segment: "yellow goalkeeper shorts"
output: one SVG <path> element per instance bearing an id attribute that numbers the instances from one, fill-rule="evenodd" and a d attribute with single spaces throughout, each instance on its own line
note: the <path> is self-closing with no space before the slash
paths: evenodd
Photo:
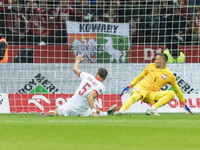
<path id="1" fill-rule="evenodd" d="M 170 94 L 172 91 L 150 91 L 146 89 L 142 86 L 138 85 L 136 85 L 131 94 L 131 95 L 135 92 L 137 92 L 141 94 L 142 96 L 141 100 L 147 103 L 155 104 L 159 99 L 165 96 Z"/>

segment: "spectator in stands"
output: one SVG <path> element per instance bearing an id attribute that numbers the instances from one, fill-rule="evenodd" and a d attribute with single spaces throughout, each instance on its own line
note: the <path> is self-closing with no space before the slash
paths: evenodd
<path id="1" fill-rule="evenodd" d="M 75 9 L 74 9 L 71 7 L 69 2 L 67 1 L 60 1 L 59 5 L 57 6 L 53 12 L 55 17 L 55 27 L 54 27 L 56 31 L 55 30 L 56 38 L 56 43 L 59 44 L 66 44 L 67 42 L 67 36 L 66 21 L 72 20 L 71 19 L 71 15 L 75 13 Z"/>
<path id="2" fill-rule="evenodd" d="M 48 6 L 46 2 L 46 0 L 34 1 L 36 0 L 29 0 L 28 2 L 27 0 L 26 7 L 26 13 L 29 19 L 32 20 L 35 14 L 34 13 L 34 12 L 39 10 L 41 14 L 47 14 L 48 10 Z M 50 11 L 51 14 L 54 12 Z"/>
<path id="3" fill-rule="evenodd" d="M 15 0 L 0 0 L 0 12 L 4 12 L 4 13 L 9 9 L 11 8 L 13 2 L 17 1 Z"/>
<path id="4" fill-rule="evenodd" d="M 94 4 L 92 5 L 97 11 L 98 21 L 103 21 L 103 16 L 105 9 L 108 4 L 109 3 L 105 3 L 107 2 L 103 0 L 96 0 L 96 3 L 92 3 Z"/>
<path id="5" fill-rule="evenodd" d="M 155 7 L 159 7 L 161 10 L 160 11 L 160 15 L 165 17 L 171 14 L 173 14 L 173 7 L 177 5 L 174 3 L 174 0 L 161 0 L 159 1 L 154 1 L 154 5 Z"/>
<path id="6" fill-rule="evenodd" d="M 89 0 L 90 5 L 95 4 L 97 0 Z"/>
<path id="7" fill-rule="evenodd" d="M 33 18 L 29 21 L 31 26 L 30 29 L 31 29 L 29 33 L 29 40 L 28 38 L 29 44 L 34 45 L 47 45 L 45 44 L 49 41 L 47 39 L 50 33 L 50 29 L 48 25 L 47 19 L 47 15 L 42 13 L 42 11 L 40 8 L 36 9 L 35 9 L 33 13 Z"/>
<path id="8" fill-rule="evenodd" d="M 119 8 L 121 5 L 121 4 L 120 0 L 110 0 L 110 6 L 113 7 Z"/>
<path id="9" fill-rule="evenodd" d="M 191 16 L 195 16 L 195 10 L 197 4 L 199 8 L 200 5 L 200 1 L 198 0 L 188 0 L 189 10 Z"/>
<path id="10" fill-rule="evenodd" d="M 4 24 L 5 16 L 6 11 L 4 5 L 4 1 L 2 0 L 0 0 L 0 32 L 1 32 L 5 33 L 4 28 L 5 28 Z"/>
<path id="11" fill-rule="evenodd" d="M 191 43 L 194 44 L 198 45 L 200 40 L 200 8 L 198 7 L 196 7 L 195 14 L 195 16 L 191 17 L 189 24 L 189 35 L 188 35 L 186 40 L 187 40 L 188 45 L 190 44 L 191 46 Z"/>
<path id="12" fill-rule="evenodd" d="M 168 16 L 166 19 L 166 28 L 167 32 L 166 30 L 167 36 L 167 42 L 176 41 L 180 43 L 181 44 L 185 44 L 185 40 L 184 36 L 185 37 L 187 33 L 188 23 L 185 17 L 181 14 L 180 9 L 180 7 L 176 7 L 172 10 L 174 11 L 173 15 Z"/>
<path id="13" fill-rule="evenodd" d="M 178 48 L 178 43 L 175 41 L 172 42 L 168 44 L 167 43 L 167 48 L 164 52 L 166 55 L 167 53 L 168 59 L 167 63 L 184 63 L 185 61 L 185 56 Z"/>
<path id="14" fill-rule="evenodd" d="M 75 11 L 70 5 L 68 1 L 63 1 L 61 0 L 59 4 L 58 4 L 53 11 L 54 14 L 56 18 L 59 18 L 59 21 L 62 22 L 62 27 L 64 27 L 66 22 L 66 20 L 70 20 L 71 14 L 74 13 L 75 13 Z"/>
<path id="15" fill-rule="evenodd" d="M 27 41 L 26 35 L 28 32 L 30 28 L 30 23 L 29 25 L 28 19 L 25 12 L 25 8 L 23 6 L 24 2 L 22 1 L 15 1 L 15 3 L 13 3 L 12 8 L 8 13 L 7 16 L 7 24 L 6 24 L 8 28 L 7 33 L 6 32 L 8 42 L 12 42 L 12 44 L 22 45 L 26 45 L 26 41 Z"/>
<path id="16" fill-rule="evenodd" d="M 2 35 L 0 31 L 0 63 L 7 63 L 8 61 L 8 49 L 9 47 L 7 42 L 3 35 Z"/>
<path id="17" fill-rule="evenodd" d="M 139 3 L 139 0 L 128 0 L 130 1 L 126 1 L 125 6 L 126 4 L 126 10 L 125 8 L 126 12 L 125 16 L 126 18 L 126 22 L 131 22 L 131 20 L 135 20 L 136 22 L 140 22 L 140 15 L 141 11 Z"/>
<path id="18" fill-rule="evenodd" d="M 29 19 L 32 19 L 34 15 L 34 13 L 33 13 L 36 9 L 42 11 L 40 12 L 44 12 L 47 10 L 44 8 L 38 7 L 40 6 L 38 2 L 34 0 L 29 0 L 28 2 L 27 0 L 26 7 L 26 13 Z"/>
<path id="19" fill-rule="evenodd" d="M 139 2 L 140 6 L 140 11 L 141 9 L 140 14 L 141 17 L 146 17 L 144 16 L 151 14 L 153 5 L 153 1 L 151 0 L 144 0 Z"/>
<path id="20" fill-rule="evenodd" d="M 34 0 L 29 0 L 28 2 L 27 0 L 26 7 L 26 11 L 27 15 L 31 15 L 34 10 L 39 8 L 37 2 Z"/>
<path id="21" fill-rule="evenodd" d="M 186 17 L 186 18 L 190 18 L 189 7 L 188 9 L 188 4 L 187 0 L 177 0 L 181 10 L 182 15 Z"/>
<path id="22" fill-rule="evenodd" d="M 102 20 L 103 22 L 103 14 L 106 13 L 107 13 L 107 11 L 111 8 L 115 8 L 117 11 L 117 16 L 119 16 L 118 12 L 119 10 L 120 5 L 121 5 L 119 0 L 96 0 L 96 3 L 93 3 L 93 8 L 96 8 L 97 10 L 98 20 Z"/>
<path id="23" fill-rule="evenodd" d="M 96 11 L 96 8 L 95 8 L 89 4 L 89 0 L 82 0 L 79 2 L 80 1 L 76 1 L 76 3 L 75 3 L 73 8 L 77 11 L 76 12 L 72 17 L 72 20 L 75 21 L 86 22 L 90 22 L 97 21 L 98 19 Z"/>
<path id="24" fill-rule="evenodd" d="M 103 16 L 104 20 L 102 21 L 106 22 L 113 23 L 118 23 L 118 18 L 116 14 L 116 9 L 114 8 L 109 8 L 106 12 L 106 14 L 105 12 Z"/>
<path id="25" fill-rule="evenodd" d="M 47 11 L 45 11 L 49 14 L 53 14 L 54 11 L 59 4 L 60 3 L 59 0 L 46 0 L 46 7 Z"/>
<path id="26" fill-rule="evenodd" d="M 84 22 L 88 22 L 97 21 L 98 19 L 97 12 L 96 14 L 96 9 L 95 9 L 91 7 L 90 8 L 89 1 L 88 0 L 84 0 L 83 2 L 82 0 L 82 4 L 83 8 L 82 6 L 83 16 L 82 21 Z"/>
<path id="27" fill-rule="evenodd" d="M 45 13 L 43 12 L 48 12 L 47 4 L 47 0 L 40 0 L 38 1 L 39 0 L 35 1 L 37 4 L 37 9 L 38 7 L 41 11 L 41 12 Z M 31 1 L 32 1 L 33 0 L 31 0 Z"/>
<path id="28" fill-rule="evenodd" d="M 140 25 L 141 18 L 140 14 L 141 14 L 140 4 L 139 0 L 130 0 L 125 2 L 126 7 L 125 10 L 126 10 L 125 15 L 126 19 L 125 20 L 130 23 L 130 34 L 132 38 L 131 39 L 133 44 L 139 44 L 144 42 L 144 39 L 142 34 L 143 34 L 141 29 L 140 28 L 139 23 Z"/>
<path id="29" fill-rule="evenodd" d="M 145 15 L 145 16 L 141 18 L 141 22 L 144 22 L 142 23 L 141 24 L 141 28 L 145 30 L 144 31 L 145 45 L 146 43 L 153 44 L 163 44 L 164 40 L 164 33 L 165 23 L 164 18 L 160 16 L 160 11 L 159 7 L 155 7 L 150 11 L 152 11 L 149 15 Z"/>
<path id="30" fill-rule="evenodd" d="M 135 41 L 137 45 L 137 43 L 139 39 L 139 43 L 144 41 L 144 39 L 146 43 L 146 36 L 144 35 L 146 31 L 144 31 L 145 24 L 144 19 L 147 15 L 151 14 L 152 9 L 153 5 L 153 4 L 152 0 L 143 0 L 136 3 L 135 4 L 137 8 L 137 4 L 139 6 L 138 9 L 135 10 L 136 16 L 138 12 L 139 14 L 139 18 L 137 18 L 137 22 L 134 18 L 131 20 L 132 29 L 134 26 L 134 22 L 137 29 L 134 31 L 137 31 L 136 32 L 132 39 L 134 43 Z M 135 38 L 136 36 L 140 36 L 140 38 Z M 134 30 L 132 30 L 132 34 L 133 32 Z M 139 13 L 138 11 L 139 8 Z M 139 33 L 138 31 L 139 29 Z M 140 27 L 137 27 L 138 26 Z"/>
<path id="31" fill-rule="evenodd" d="M 0 33 L 6 34 L 5 33 L 5 26 L 6 20 L 5 22 L 6 18 L 6 15 L 8 10 L 10 10 L 12 5 L 12 1 L 10 0 L 0 0 Z"/>
<path id="32" fill-rule="evenodd" d="M 125 8 L 124 10 L 125 7 L 124 2 L 119 0 L 110 0 L 110 3 L 109 1 L 108 5 L 105 10 L 105 14 L 108 10 L 113 9 L 117 10 L 116 11 L 116 14 L 118 22 L 123 23 L 125 22 Z"/>

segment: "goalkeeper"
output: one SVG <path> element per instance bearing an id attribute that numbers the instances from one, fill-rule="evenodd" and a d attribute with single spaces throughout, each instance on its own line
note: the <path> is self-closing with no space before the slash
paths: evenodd
<path id="1" fill-rule="evenodd" d="M 156 109 L 166 104 L 174 98 L 176 92 L 176 94 L 183 105 L 183 108 L 188 112 L 192 113 L 189 108 L 186 104 L 184 97 L 181 91 L 176 82 L 176 78 L 166 65 L 168 58 L 166 54 L 164 53 L 160 53 L 156 55 L 155 63 L 150 64 L 144 69 L 142 73 L 137 76 L 131 83 L 130 85 L 126 87 L 120 95 L 121 96 L 134 86 L 135 86 L 133 90 L 129 99 L 128 98 L 117 113 L 116 111 L 116 115 L 120 115 L 125 113 L 123 112 L 126 111 L 131 105 L 139 100 L 142 100 L 147 103 L 151 103 L 154 105 L 149 109 L 147 109 L 146 114 L 149 115 L 159 115 L 156 111 Z M 160 90 L 165 84 L 170 83 L 171 85 L 174 89 L 174 91 L 160 91 Z"/>

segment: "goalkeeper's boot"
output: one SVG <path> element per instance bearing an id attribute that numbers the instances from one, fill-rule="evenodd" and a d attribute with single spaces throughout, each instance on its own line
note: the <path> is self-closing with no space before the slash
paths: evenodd
<path id="1" fill-rule="evenodd" d="M 119 116 L 124 115 L 124 112 L 121 110 L 117 111 L 114 115 L 118 115 Z"/>
<path id="2" fill-rule="evenodd" d="M 153 108 L 149 108 L 148 110 L 147 108 L 146 115 L 149 115 L 160 116 Z"/>
<path id="3" fill-rule="evenodd" d="M 113 115 L 117 108 L 117 105 L 116 104 L 112 106 L 107 110 L 107 114 L 109 115 Z"/>

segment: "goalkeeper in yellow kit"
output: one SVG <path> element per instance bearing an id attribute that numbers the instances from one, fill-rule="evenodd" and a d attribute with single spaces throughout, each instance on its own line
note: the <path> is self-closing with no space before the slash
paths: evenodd
<path id="1" fill-rule="evenodd" d="M 116 115 L 120 115 L 124 113 L 124 111 L 128 109 L 131 105 L 139 100 L 143 100 L 145 102 L 155 104 L 149 109 L 147 109 L 146 114 L 149 115 L 159 115 L 155 110 L 160 107 L 166 104 L 174 98 L 176 92 L 176 94 L 181 102 L 182 102 L 183 106 L 184 109 L 192 114 L 193 114 L 190 110 L 188 106 L 187 106 L 183 95 L 181 91 L 176 82 L 176 78 L 166 65 L 168 58 L 166 54 L 164 53 L 160 53 L 156 55 L 155 63 L 150 64 L 144 69 L 142 73 L 137 76 L 131 83 L 130 85 L 126 87 L 120 95 L 121 96 L 134 86 L 135 86 L 131 94 L 131 97 L 125 101 L 121 108 L 117 113 L 116 111 Z M 165 84 L 170 83 L 171 85 L 174 89 L 174 91 L 160 91 L 160 90 Z"/>

